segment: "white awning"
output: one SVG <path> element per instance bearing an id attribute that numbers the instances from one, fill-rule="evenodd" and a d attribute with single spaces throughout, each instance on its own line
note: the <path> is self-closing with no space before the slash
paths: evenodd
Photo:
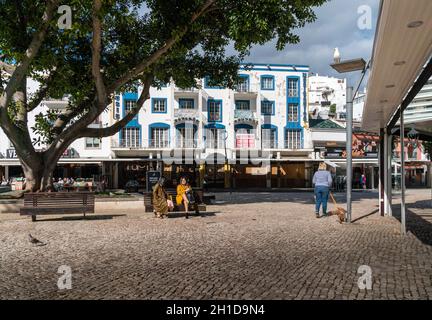
<path id="1" fill-rule="evenodd" d="M 432 0 L 382 0 L 380 13 L 374 43 L 372 66 L 367 88 L 367 97 L 363 113 L 362 129 L 371 132 L 379 132 L 380 128 L 385 128 L 395 112 L 401 104 L 407 94 L 415 83 L 417 78 L 432 55 Z"/>

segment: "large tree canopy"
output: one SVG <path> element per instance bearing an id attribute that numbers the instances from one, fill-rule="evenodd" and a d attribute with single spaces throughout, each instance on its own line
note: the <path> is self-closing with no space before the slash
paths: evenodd
<path id="1" fill-rule="evenodd" d="M 173 79 L 180 88 L 196 86 L 195 79 L 209 76 L 214 83 L 230 87 L 236 83 L 239 64 L 248 53 L 252 45 L 265 43 L 276 38 L 276 49 L 282 50 L 287 43 L 298 43 L 299 38 L 293 31 L 316 19 L 312 8 L 322 4 L 325 0 L 145 0 L 72 0 L 59 2 L 58 0 L 3 0 L 0 10 L 0 111 L 1 127 L 15 146 L 27 179 L 27 188 L 34 190 L 43 190 L 51 185 L 52 172 L 60 156 L 73 141 L 82 137 L 101 137 L 113 135 L 123 127 L 137 114 L 149 95 L 149 86 L 158 86 Z M 109 105 L 114 92 L 120 92 L 138 84 L 143 87 L 136 108 L 117 122 L 108 127 L 99 129 L 88 127 Z M 61 112 L 49 112 L 38 115 L 35 127 L 28 128 L 27 117 L 46 97 L 60 98 L 65 95 L 69 96 L 69 107 Z M 64 12 L 58 12 L 59 5 L 68 5 L 72 10 L 72 23 L 70 28 L 59 29 L 58 21 Z M 29 77 L 39 81 L 41 85 L 37 92 L 31 95 L 27 94 L 26 82 Z M 226 50 L 228 46 L 234 46 L 235 54 L 227 55 Z M 30 130 L 34 130 L 38 137 L 36 141 L 31 140 Z M 43 150 L 36 148 L 35 144 L 43 144 Z"/>

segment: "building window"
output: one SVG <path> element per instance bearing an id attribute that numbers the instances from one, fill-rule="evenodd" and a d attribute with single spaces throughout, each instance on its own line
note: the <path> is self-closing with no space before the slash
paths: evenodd
<path id="1" fill-rule="evenodd" d="M 289 104 L 288 107 L 288 122 L 298 122 L 299 120 L 299 114 L 298 105 L 296 104 Z"/>
<path id="2" fill-rule="evenodd" d="M 274 101 L 270 101 L 264 100 L 265 101 L 261 101 L 261 113 L 264 115 L 273 115 L 274 113 Z"/>
<path id="3" fill-rule="evenodd" d="M 196 138 L 195 140 L 196 131 L 196 127 L 180 127 L 182 128 L 177 128 L 177 132 L 176 147 L 179 148 L 195 148 L 197 147 Z"/>
<path id="4" fill-rule="evenodd" d="M 137 102 L 134 100 L 124 100 L 124 107 L 125 115 L 126 115 L 136 107 Z M 135 121 L 138 117 L 138 115 L 135 115 L 134 117 Z"/>
<path id="5" fill-rule="evenodd" d="M 210 129 L 206 129 L 205 143 L 205 147 L 207 148 L 214 149 L 222 149 L 225 147 L 225 143 L 224 136 L 225 129 L 209 128 Z"/>
<path id="6" fill-rule="evenodd" d="M 273 76 L 262 76 L 261 79 L 261 90 L 274 90 L 275 87 L 274 78 Z"/>
<path id="7" fill-rule="evenodd" d="M 155 113 L 166 113 L 167 111 L 167 99 L 165 98 L 153 98 L 152 101 L 152 112 Z"/>
<path id="8" fill-rule="evenodd" d="M 245 75 L 241 75 L 239 80 L 237 84 L 236 90 L 239 92 L 249 92 L 249 77 Z"/>
<path id="9" fill-rule="evenodd" d="M 222 101 L 220 100 L 209 100 L 208 103 L 208 121 L 213 122 L 221 122 L 222 120 Z"/>
<path id="10" fill-rule="evenodd" d="M 289 149 L 301 149 L 302 145 L 301 135 L 301 131 L 299 130 L 287 130 L 286 133 L 286 148 Z"/>
<path id="11" fill-rule="evenodd" d="M 160 148 L 164 148 L 169 146 L 169 128 L 151 128 L 151 138 L 150 145 L 151 147 Z"/>
<path id="12" fill-rule="evenodd" d="M 247 100 L 236 100 L 235 103 L 236 110 L 250 110 L 250 102 Z"/>
<path id="13" fill-rule="evenodd" d="M 272 149 L 277 147 L 277 132 L 275 128 L 271 128 L 273 129 L 262 129 L 262 139 L 261 137 L 262 142 L 262 146 L 263 148 Z"/>
<path id="14" fill-rule="evenodd" d="M 299 96 L 298 91 L 298 80 L 296 79 L 288 79 L 288 96 L 291 97 L 297 97 Z"/>
<path id="15" fill-rule="evenodd" d="M 101 138 L 85 138 L 85 147 L 88 148 L 92 148 L 96 149 L 101 147 Z"/>
<path id="16" fill-rule="evenodd" d="M 131 127 L 129 128 L 123 128 L 121 132 L 122 132 L 121 137 L 121 145 L 125 147 L 134 148 L 140 147 L 140 129 L 135 127 Z"/>
<path id="17" fill-rule="evenodd" d="M 179 108 L 184 109 L 194 109 L 194 100 L 192 99 L 179 99 Z"/>

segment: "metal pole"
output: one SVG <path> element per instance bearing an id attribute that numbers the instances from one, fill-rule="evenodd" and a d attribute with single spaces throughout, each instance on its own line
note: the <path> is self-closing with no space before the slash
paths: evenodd
<path id="1" fill-rule="evenodd" d="M 401 160 L 401 234 L 405 235 L 406 233 L 406 214 L 405 209 L 406 211 L 405 202 L 405 157 L 404 128 L 404 119 L 403 110 L 404 109 L 400 108 L 400 146 L 401 154 L 400 152 Z"/>
<path id="2" fill-rule="evenodd" d="M 353 87 L 347 87 L 346 92 L 346 100 L 347 116 L 346 139 L 346 150 L 347 156 L 346 160 L 347 190 L 347 214 L 346 221 L 351 224 L 352 202 L 352 177 L 353 173 L 352 168 L 352 139 L 353 117 Z"/>

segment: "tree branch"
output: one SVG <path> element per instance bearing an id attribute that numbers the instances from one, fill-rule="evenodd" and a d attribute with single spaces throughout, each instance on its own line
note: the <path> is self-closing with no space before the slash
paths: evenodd
<path id="1" fill-rule="evenodd" d="M 128 123 L 137 115 L 147 99 L 149 99 L 150 95 L 150 88 L 153 80 L 153 76 L 149 75 L 145 78 L 143 86 L 143 90 L 138 100 L 135 108 L 131 110 L 128 114 L 119 121 L 112 125 L 108 127 L 104 128 L 87 128 L 80 133 L 80 137 L 105 137 L 114 135 L 116 133 Z"/>
<path id="2" fill-rule="evenodd" d="M 29 112 L 35 109 L 42 101 L 46 96 L 52 82 L 54 78 L 57 73 L 57 69 L 55 66 L 50 73 L 38 90 L 33 96 L 31 101 L 28 102 L 27 107 L 27 111 Z"/>
<path id="3" fill-rule="evenodd" d="M 9 80 L 5 90 L 0 98 L 0 108 L 6 108 L 9 103 L 11 98 L 17 87 L 21 82 L 24 77 L 25 77 L 30 64 L 37 54 L 44 40 L 56 7 L 59 0 L 47 0 L 47 5 L 44 12 L 42 19 L 42 23 L 38 31 L 34 34 L 31 42 L 25 53 L 23 60 L 20 62 L 11 76 L 10 80 Z"/>
<path id="4" fill-rule="evenodd" d="M 0 70 L 3 70 L 10 75 L 12 75 L 16 68 L 14 66 L 0 60 Z"/>
<path id="5" fill-rule="evenodd" d="M 93 0 L 93 11 L 92 15 L 93 25 L 92 50 L 92 74 L 95 81 L 96 90 L 97 94 L 97 100 L 99 108 L 105 108 L 107 104 L 107 97 L 106 90 L 101 71 L 100 61 L 101 59 L 101 21 L 99 16 L 101 8 L 101 0 Z"/>
<path id="6" fill-rule="evenodd" d="M 153 64 L 158 61 L 158 59 L 170 50 L 183 36 L 188 30 L 190 25 L 203 15 L 208 12 L 211 7 L 216 4 L 217 0 L 208 0 L 192 15 L 188 24 L 181 29 L 178 35 L 174 36 L 167 40 L 163 46 L 157 50 L 146 59 L 131 69 L 107 87 L 107 91 L 109 94 L 114 93 L 114 91 L 125 84 L 132 79 L 145 71 L 149 67 Z"/>

